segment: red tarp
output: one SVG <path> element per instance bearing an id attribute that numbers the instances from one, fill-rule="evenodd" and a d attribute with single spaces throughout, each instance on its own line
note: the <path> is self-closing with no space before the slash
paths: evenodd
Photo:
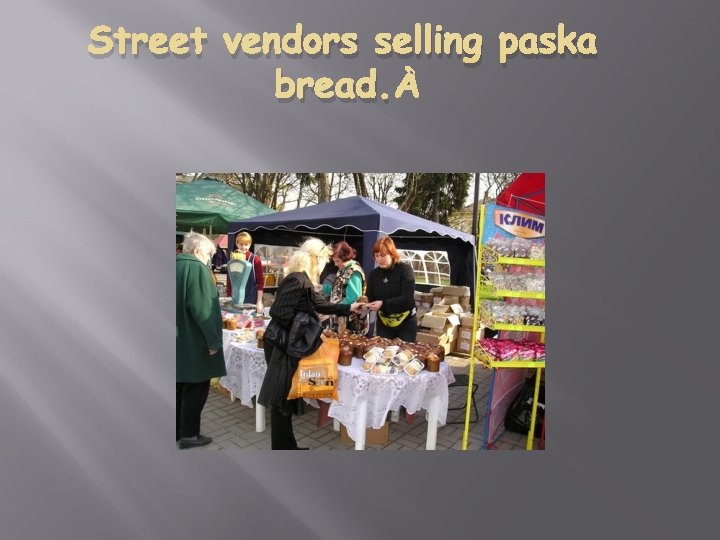
<path id="1" fill-rule="evenodd" d="M 521 211 L 529 212 L 534 214 L 545 215 L 545 173 L 522 173 L 501 192 L 496 199 L 497 204 L 512 208 Z"/>

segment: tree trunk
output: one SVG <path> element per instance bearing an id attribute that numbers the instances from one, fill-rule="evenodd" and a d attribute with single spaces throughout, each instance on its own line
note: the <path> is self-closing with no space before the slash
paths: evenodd
<path id="1" fill-rule="evenodd" d="M 330 202 L 330 187 L 327 173 L 316 173 L 315 177 L 317 182 L 318 192 L 318 203 Z"/>
<path id="2" fill-rule="evenodd" d="M 353 178 L 355 186 L 355 190 L 357 195 L 367 198 L 368 196 L 368 191 L 365 179 L 364 173 L 353 173 Z"/>

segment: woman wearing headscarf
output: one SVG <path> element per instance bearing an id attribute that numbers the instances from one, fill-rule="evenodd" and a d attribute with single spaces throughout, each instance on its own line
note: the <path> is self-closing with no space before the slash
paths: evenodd
<path id="1" fill-rule="evenodd" d="M 331 304 L 316 292 L 308 274 L 317 266 L 317 259 L 313 262 L 313 256 L 301 249 L 293 253 L 288 262 L 289 273 L 278 287 L 275 299 L 270 309 L 271 325 L 275 325 L 272 333 L 269 325 L 265 335 L 265 356 L 268 368 L 258 398 L 259 403 L 271 409 L 271 449 L 276 450 L 289 450 L 308 449 L 298 447 L 294 436 L 291 416 L 294 411 L 297 400 L 287 400 L 293 376 L 297 368 L 300 358 L 288 354 L 289 331 L 295 318 L 298 313 L 315 311 L 328 314 L 349 315 L 350 311 L 358 309 L 359 304 Z M 269 340 L 272 334 L 276 335 L 274 341 Z"/>

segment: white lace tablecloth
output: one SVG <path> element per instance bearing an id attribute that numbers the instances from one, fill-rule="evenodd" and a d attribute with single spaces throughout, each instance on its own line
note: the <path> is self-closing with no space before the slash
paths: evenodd
<path id="1" fill-rule="evenodd" d="M 448 385 L 455 381 L 452 371 L 446 362 L 442 362 L 440 371 L 434 374 L 424 370 L 412 377 L 404 373 L 393 375 L 375 375 L 361 370 L 362 359 L 354 358 L 351 366 L 339 366 L 338 401 L 331 401 L 328 415 L 338 420 L 345 426 L 351 439 L 357 441 L 360 434 L 367 427 L 380 428 L 384 425 L 389 411 L 397 411 L 403 406 L 411 415 L 421 410 L 429 411 L 432 399 L 439 396 L 439 403 L 437 420 L 439 425 L 445 425 L 448 405 Z M 366 411 L 366 419 L 364 423 L 360 417 L 364 407 Z"/>
<path id="2" fill-rule="evenodd" d="M 242 404 L 249 407 L 253 407 L 252 399 L 260 390 L 267 369 L 264 351 L 256 347 L 254 342 L 242 343 L 232 341 L 233 331 L 223 331 L 223 350 L 225 358 L 227 375 L 222 377 L 219 382 L 225 388 L 235 397 L 239 398 Z"/>

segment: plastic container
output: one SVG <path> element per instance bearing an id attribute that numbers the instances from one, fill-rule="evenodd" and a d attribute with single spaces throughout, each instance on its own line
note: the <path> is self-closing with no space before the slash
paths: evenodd
<path id="1" fill-rule="evenodd" d="M 424 364 L 417 359 L 414 359 L 407 364 L 403 367 L 404 372 L 410 376 L 414 376 L 418 373 L 424 368 Z"/>

